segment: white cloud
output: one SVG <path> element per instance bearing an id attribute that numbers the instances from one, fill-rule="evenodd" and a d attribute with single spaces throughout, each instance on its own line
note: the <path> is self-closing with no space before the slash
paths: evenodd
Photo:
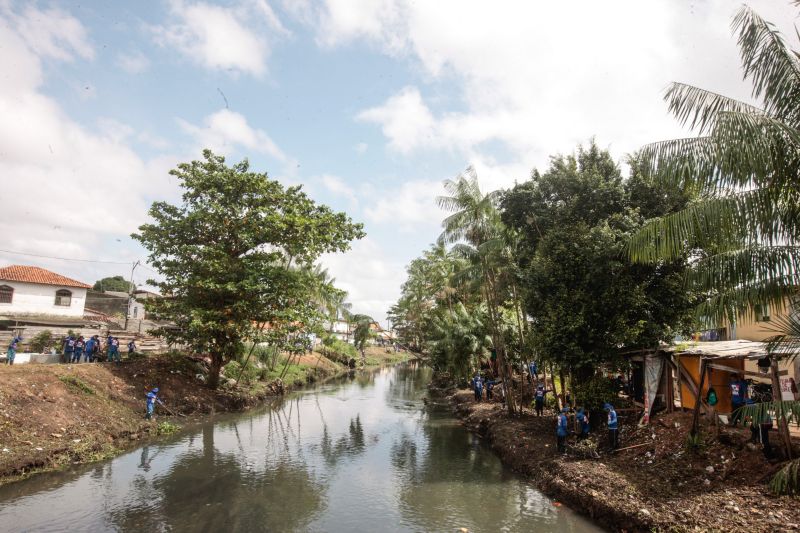
<path id="1" fill-rule="evenodd" d="M 437 145 L 437 139 L 434 132 L 435 120 L 430 111 L 423 101 L 418 89 L 411 87 L 407 87 L 388 99 L 384 105 L 362 111 L 357 116 L 358 120 L 380 124 L 382 132 L 389 140 L 389 146 L 398 152 L 407 153 L 421 146 Z"/>
<path id="2" fill-rule="evenodd" d="M 144 219 L 150 198 L 170 196 L 174 190 L 165 173 L 175 162 L 169 158 L 144 161 L 124 143 L 133 132 L 128 126 L 111 120 L 100 121 L 97 131 L 90 130 L 71 119 L 54 101 L 41 91 L 44 80 L 42 58 L 64 61 L 93 56 L 85 31 L 79 21 L 56 10 L 38 11 L 27 7 L 21 14 L 13 13 L 6 3 L 0 23 L 0 72 L 15 72 L 0 88 L 0 175 L 2 181 L 4 202 L 0 225 L 4 248 L 31 253 L 78 258 L 102 258 L 124 261 L 138 255 L 128 236 Z M 78 263 L 58 263 L 58 272 L 85 278 L 80 272 L 94 272 L 100 268 Z M 4 256 L 3 261 L 53 266 L 53 261 L 27 257 Z"/>
<path id="3" fill-rule="evenodd" d="M 241 114 L 227 109 L 223 109 L 205 117 L 203 127 L 193 125 L 183 120 L 178 120 L 181 127 L 188 133 L 193 136 L 200 148 L 209 148 L 216 152 L 223 154 L 228 154 L 238 146 L 270 156 L 283 163 L 290 163 L 289 159 L 264 130 L 254 128 L 248 124 L 247 119 Z"/>
<path id="4" fill-rule="evenodd" d="M 86 30 L 80 22 L 69 14 L 57 8 L 42 10 L 32 6 L 25 7 L 20 14 L 11 9 L 10 3 L 3 1 L 0 5 L 0 13 L 10 24 L 15 29 L 18 36 L 23 39 L 29 48 L 40 57 L 46 57 L 64 61 L 73 61 L 75 54 L 85 59 L 93 59 L 95 55 L 94 50 L 89 41 Z"/>
<path id="5" fill-rule="evenodd" d="M 381 187 L 378 192 L 373 194 L 377 199 L 364 209 L 365 217 L 371 222 L 378 224 L 391 224 L 399 230 L 408 232 L 416 229 L 421 225 L 431 225 L 437 224 L 444 218 L 444 214 L 436 205 L 435 200 L 437 196 L 443 194 L 441 182 L 420 180 L 403 182 L 398 188 Z"/>
<path id="6" fill-rule="evenodd" d="M 351 206 L 354 206 L 358 204 L 358 200 L 354 189 L 348 185 L 340 178 L 336 176 L 328 174 L 324 174 L 319 178 L 323 186 L 329 191 L 338 196 L 342 196 L 350 201 Z"/>
<path id="7" fill-rule="evenodd" d="M 368 236 L 354 243 L 350 251 L 338 254 L 326 254 L 320 261 L 336 279 L 336 286 L 348 292 L 348 300 L 353 303 L 353 312 L 367 314 L 380 321 L 385 326 L 387 309 L 400 297 L 400 287 L 406 277 L 403 265 L 393 263 L 383 258 L 387 255 L 378 244 Z"/>
<path id="8" fill-rule="evenodd" d="M 318 42 L 331 46 L 363 39 L 388 55 L 409 57 L 418 65 L 423 83 L 398 88 L 384 103 L 357 113 L 357 119 L 379 125 L 391 149 L 406 156 L 418 150 L 443 149 L 464 155 L 470 163 L 502 154 L 501 165 L 544 166 L 550 153 L 570 151 L 593 135 L 619 157 L 649 141 L 686 135 L 668 113 L 660 97 L 670 80 L 684 81 L 741 98 L 748 98 L 749 90 L 742 80 L 736 43 L 730 32 L 730 18 L 739 6 L 724 0 L 683 4 L 665 0 L 646 2 L 630 0 L 615 2 L 576 1 L 543 3 L 506 0 L 490 2 L 379 0 L 364 8 L 362 3 L 345 0 L 326 0 L 307 17 L 316 25 Z M 787 2 L 754 1 L 749 4 L 782 27 L 787 37 L 795 36 L 791 23 L 798 11 Z"/>
<path id="9" fill-rule="evenodd" d="M 117 64 L 124 70 L 130 74 L 138 74 L 147 70 L 150 65 L 150 61 L 141 51 L 133 51 L 126 53 L 122 53 L 117 56 Z"/>
<path id="10" fill-rule="evenodd" d="M 174 20 L 169 24 L 152 28 L 157 43 L 165 47 L 174 47 L 199 65 L 212 70 L 226 70 L 244 73 L 260 77 L 266 72 L 268 58 L 270 54 L 270 37 L 289 35 L 288 31 L 280 22 L 266 0 L 255 0 L 244 2 L 228 8 L 201 2 L 192 3 L 181 0 L 171 0 L 171 10 Z"/>

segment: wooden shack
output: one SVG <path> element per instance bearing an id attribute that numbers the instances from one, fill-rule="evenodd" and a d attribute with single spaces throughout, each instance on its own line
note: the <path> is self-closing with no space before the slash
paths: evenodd
<path id="1" fill-rule="evenodd" d="M 710 411 L 709 405 L 705 404 L 709 389 L 713 387 L 719 400 L 714 411 L 725 414 L 730 413 L 732 409 L 730 383 L 730 375 L 743 375 L 769 381 L 769 377 L 745 370 L 745 361 L 762 359 L 767 356 L 766 345 L 761 342 L 734 340 L 735 341 L 698 342 L 666 348 L 666 352 L 671 353 L 673 362 L 679 371 L 678 385 L 682 408 L 694 409 L 698 393 L 698 388 L 701 380 L 703 384 L 700 394 L 703 410 Z M 705 361 L 706 377 L 702 379 L 701 373 Z"/>

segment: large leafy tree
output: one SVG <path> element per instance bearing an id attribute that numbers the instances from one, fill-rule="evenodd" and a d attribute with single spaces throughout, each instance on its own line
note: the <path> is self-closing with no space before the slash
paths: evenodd
<path id="1" fill-rule="evenodd" d="M 153 222 L 140 226 L 139 233 L 132 235 L 149 251 L 149 262 L 163 276 L 160 281 L 150 280 L 165 296 L 152 302 L 150 311 L 155 319 L 168 321 L 172 324 L 157 331 L 170 341 L 186 345 L 195 351 L 210 355 L 209 387 L 218 386 L 220 367 L 239 356 L 244 342 L 264 340 L 264 334 L 280 349 L 295 349 L 302 332 L 317 315 L 313 297 L 315 283 L 307 268 L 292 268 L 297 265 L 310 266 L 321 254 L 346 250 L 351 240 L 363 237 L 362 225 L 353 223 L 347 215 L 315 203 L 298 187 L 284 187 L 265 173 L 252 172 L 247 160 L 228 167 L 224 158 L 205 149 L 203 159 L 181 164 L 169 173 L 178 179 L 183 190 L 182 201 L 178 206 L 163 201 L 154 203 L 149 212 Z"/>
<path id="2" fill-rule="evenodd" d="M 124 279 L 120 274 L 116 276 L 103 278 L 95 282 L 93 286 L 93 290 L 102 292 L 109 291 L 130 292 L 136 288 L 131 282 Z"/>
<path id="3" fill-rule="evenodd" d="M 688 326 L 691 299 L 682 282 L 683 261 L 679 259 L 653 266 L 632 264 L 625 256 L 625 247 L 632 232 L 640 226 L 645 212 L 686 200 L 656 189 L 637 172 L 638 162 L 632 159 L 633 176 L 626 182 L 610 154 L 592 143 L 587 149 L 579 148 L 577 155 L 552 157 L 549 170 L 542 174 L 534 170 L 531 179 L 506 193 L 502 202 L 503 221 L 517 232 L 521 240 L 516 257 L 521 274 L 526 313 L 531 317 L 532 342 L 542 358 L 551 360 L 562 370 L 573 374 L 580 380 L 591 377 L 598 365 L 614 363 L 621 347 L 651 347 Z"/>

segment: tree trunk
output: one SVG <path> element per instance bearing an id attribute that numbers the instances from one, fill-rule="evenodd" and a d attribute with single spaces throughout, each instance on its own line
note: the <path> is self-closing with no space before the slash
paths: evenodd
<path id="1" fill-rule="evenodd" d="M 222 354 L 218 353 L 211 353 L 211 363 L 209 368 L 208 381 L 208 387 L 213 390 L 217 389 L 219 385 L 221 369 L 223 365 L 223 359 Z"/>
<path id="2" fill-rule="evenodd" d="M 702 391 L 706 375 L 706 367 L 707 363 L 706 359 L 701 359 L 700 374 L 700 380 L 694 408 L 692 426 L 690 431 L 690 435 L 693 436 L 697 435 L 698 431 L 699 415 L 702 399 Z"/>
<path id="3" fill-rule="evenodd" d="M 791 441 L 787 421 L 785 417 L 782 413 L 776 413 L 778 420 L 778 430 L 786 454 L 786 458 L 790 460 L 792 459 L 792 452 Z M 771 377 L 773 393 L 773 400 L 776 402 L 781 402 L 782 398 L 780 389 L 778 361 L 775 357 L 771 357 Z"/>
<path id="4" fill-rule="evenodd" d="M 567 407 L 566 403 L 566 395 L 565 378 L 564 374 L 563 369 L 560 369 L 559 372 L 560 383 L 561 395 L 561 408 Z"/>

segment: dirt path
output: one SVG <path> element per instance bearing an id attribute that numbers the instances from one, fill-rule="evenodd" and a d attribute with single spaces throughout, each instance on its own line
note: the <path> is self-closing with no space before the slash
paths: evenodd
<path id="1" fill-rule="evenodd" d="M 539 418 L 528 411 L 520 418 L 509 419 L 499 403 L 474 403 L 471 391 L 460 391 L 451 396 L 457 413 L 468 427 L 485 436 L 506 464 L 531 478 L 544 492 L 614 531 L 800 531 L 800 500 L 786 497 L 777 498 L 768 493 L 766 482 L 777 467 L 767 462 L 759 450 L 751 450 L 745 445 L 750 433 L 746 430 L 724 431 L 721 440 L 728 444 L 709 439 L 706 447 L 698 454 L 688 453 L 684 446 L 689 415 L 684 413 L 665 415 L 645 429 L 623 424 L 621 447 L 640 445 L 611 455 L 603 450 L 605 434 L 601 434 L 600 459 L 596 460 L 557 455 L 555 448 L 555 413 Z"/>

